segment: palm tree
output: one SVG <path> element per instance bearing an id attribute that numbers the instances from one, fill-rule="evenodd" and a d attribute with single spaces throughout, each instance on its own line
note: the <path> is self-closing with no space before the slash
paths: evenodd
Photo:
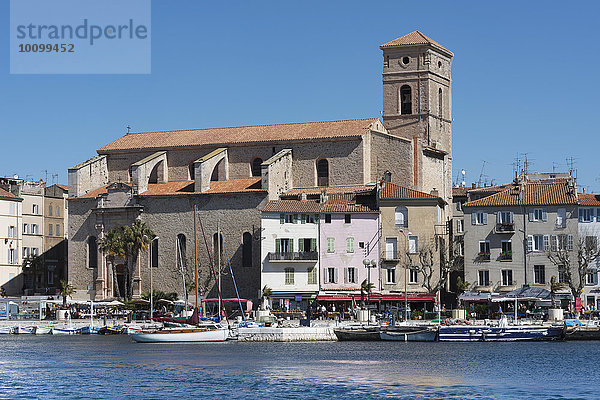
<path id="1" fill-rule="evenodd" d="M 565 287 L 564 283 L 558 281 L 556 277 L 557 276 L 552 276 L 551 279 L 550 284 L 550 288 L 552 303 L 552 307 L 556 309 L 555 296 L 556 292 L 565 288 Z"/>
<path id="2" fill-rule="evenodd" d="M 64 280 L 60 280 L 59 285 L 59 293 L 63 298 L 63 306 L 66 306 L 66 300 L 68 296 L 72 295 L 74 291 L 74 287 Z"/>
<path id="3" fill-rule="evenodd" d="M 364 296 L 366 292 L 366 294 L 370 294 L 372 290 L 375 286 L 374 284 L 369 282 L 368 283 L 366 279 L 361 283 L 361 308 L 365 308 Z"/>
<path id="4" fill-rule="evenodd" d="M 114 228 L 108 231 L 106 235 L 99 241 L 100 250 L 106 254 L 109 262 L 111 263 L 113 279 L 113 285 L 114 289 L 113 293 L 115 297 L 120 298 L 121 296 L 118 283 L 115 259 L 118 256 L 124 259 L 126 265 L 128 262 L 128 256 L 124 236 L 124 230 L 122 226 L 118 228 Z"/>
<path id="5" fill-rule="evenodd" d="M 265 285 L 262 290 L 262 294 L 261 305 L 263 310 L 266 309 L 266 300 L 270 298 L 273 294 L 273 290 L 266 285 Z"/>
<path id="6" fill-rule="evenodd" d="M 146 252 L 151 239 L 155 236 L 146 223 L 136 219 L 130 227 L 124 227 L 124 235 L 127 252 L 130 254 L 130 262 L 126 265 L 127 277 L 126 298 L 131 299 L 133 295 L 133 281 L 134 271 L 140 251 Z"/>

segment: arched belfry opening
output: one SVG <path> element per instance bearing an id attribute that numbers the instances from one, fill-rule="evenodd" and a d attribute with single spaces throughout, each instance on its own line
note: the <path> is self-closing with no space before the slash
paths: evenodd
<path id="1" fill-rule="evenodd" d="M 329 186 L 329 163 L 327 159 L 322 159 L 318 160 L 316 165 L 317 181 L 317 186 Z"/>

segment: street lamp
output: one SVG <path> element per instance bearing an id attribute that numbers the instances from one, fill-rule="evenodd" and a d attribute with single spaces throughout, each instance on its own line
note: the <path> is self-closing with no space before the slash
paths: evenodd
<path id="1" fill-rule="evenodd" d="M 407 235 L 404 231 L 403 229 L 398 229 L 400 233 L 402 233 L 404 237 L 404 264 L 405 274 L 404 278 L 405 300 L 405 322 L 409 321 L 408 320 L 408 311 L 407 290 Z M 410 235 L 410 232 L 408 232 L 408 235 Z"/>

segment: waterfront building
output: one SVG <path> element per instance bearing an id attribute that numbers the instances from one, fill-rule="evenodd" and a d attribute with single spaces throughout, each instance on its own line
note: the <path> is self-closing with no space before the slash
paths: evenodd
<path id="1" fill-rule="evenodd" d="M 44 268 L 40 290 L 42 292 L 50 294 L 56 293 L 58 288 L 60 280 L 66 278 L 67 268 L 68 209 L 67 207 L 68 187 L 64 185 L 55 184 L 45 188 L 44 197 L 45 198 L 44 223 Z"/>
<path id="2" fill-rule="evenodd" d="M 578 242 L 591 247 L 593 252 L 597 248 L 600 235 L 600 195 L 596 194 L 578 193 L 578 231 L 579 237 Z M 600 259 L 596 259 L 589 267 L 586 276 L 582 296 L 584 303 L 589 309 L 600 310 L 600 286 L 598 278 L 600 263 Z"/>
<path id="3" fill-rule="evenodd" d="M 261 211 L 268 202 L 295 188 L 307 188 L 373 184 L 388 171 L 394 183 L 426 192 L 436 189 L 449 203 L 451 196 L 451 147 L 450 70 L 452 53 L 420 32 L 414 32 L 381 46 L 384 54 L 384 107 L 383 122 L 376 118 L 351 120 L 172 131 L 129 133 L 97 150 L 97 155 L 69 170 L 69 280 L 76 290 L 75 297 L 101 299 L 113 296 L 115 283 L 123 282 L 123 260 L 116 259 L 113 278 L 113 267 L 98 247 L 98 242 L 111 228 L 131 224 L 136 218 L 146 222 L 158 237 L 153 243 L 155 255 L 150 262 L 142 255 L 136 262 L 134 276 L 134 297 L 149 289 L 149 262 L 153 263 L 155 289 L 184 292 L 180 271 L 193 267 L 194 204 L 208 241 L 200 240 L 199 255 L 202 288 L 207 295 L 215 296 L 214 281 L 209 270 L 209 253 L 214 257 L 218 247 L 222 253 L 215 257 L 223 262 L 229 257 L 242 297 L 256 300 L 261 286 Z M 223 278 L 223 292 L 227 297 L 235 294 L 231 279 Z M 223 236 L 219 240 L 217 223 Z"/>
<path id="4" fill-rule="evenodd" d="M 22 209 L 23 198 L 20 197 L 5 189 L 11 189 L 7 187 L 0 187 L 0 287 L 5 294 L 14 296 L 20 293 L 23 284 L 23 280 L 21 265 L 22 261 L 21 252 L 23 247 L 22 220 L 23 222 Z"/>
<path id="5" fill-rule="evenodd" d="M 562 248 L 572 249 L 578 232 L 577 213 L 577 199 L 575 181 L 569 176 L 555 176 L 558 174 L 531 174 L 520 176 L 504 190 L 491 195 L 467 202 L 463 205 L 465 218 L 465 254 L 464 258 L 465 280 L 472 284 L 472 290 L 484 292 L 507 292 L 525 285 L 549 289 L 551 277 L 556 276 L 559 281 L 564 282 L 565 278 L 563 271 L 549 260 L 547 252 Z"/>
<path id="6" fill-rule="evenodd" d="M 383 180 L 379 192 L 379 207 L 381 214 L 381 287 L 387 294 L 404 293 L 406 288 L 413 302 L 433 302 L 440 286 L 441 270 L 442 263 L 448 259 L 448 217 L 446 213 L 446 203 L 435 190 L 430 193 L 421 192 Z M 441 284 L 441 289 L 445 289 L 445 284 Z"/>

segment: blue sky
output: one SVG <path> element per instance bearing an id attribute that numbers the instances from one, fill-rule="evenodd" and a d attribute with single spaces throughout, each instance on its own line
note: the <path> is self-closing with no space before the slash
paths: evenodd
<path id="1" fill-rule="evenodd" d="M 567 170 L 566 158 L 574 157 L 579 183 L 589 191 L 600 192 L 600 172 L 596 165 L 599 144 L 596 117 L 599 105 L 600 81 L 594 77 L 599 64 L 597 17 L 600 6 L 593 2 L 565 2 L 397 1 L 239 1 L 152 1 L 152 73 L 148 75 L 9 75 L 8 36 L 0 37 L 0 130 L 3 140 L 0 175 L 18 175 L 37 179 L 58 174 L 60 184 L 67 181 L 66 169 L 94 155 L 96 149 L 124 134 L 129 124 L 133 131 L 162 130 L 343 119 L 379 116 L 382 105 L 381 80 L 382 58 L 378 45 L 417 29 L 453 51 L 453 140 L 454 176 L 465 168 L 468 183 L 478 181 L 485 160 L 483 181 L 504 182 L 511 179 L 516 152 L 526 153 L 533 171 Z M 8 1 L 0 3 L 2 31 L 8 33 Z"/>

